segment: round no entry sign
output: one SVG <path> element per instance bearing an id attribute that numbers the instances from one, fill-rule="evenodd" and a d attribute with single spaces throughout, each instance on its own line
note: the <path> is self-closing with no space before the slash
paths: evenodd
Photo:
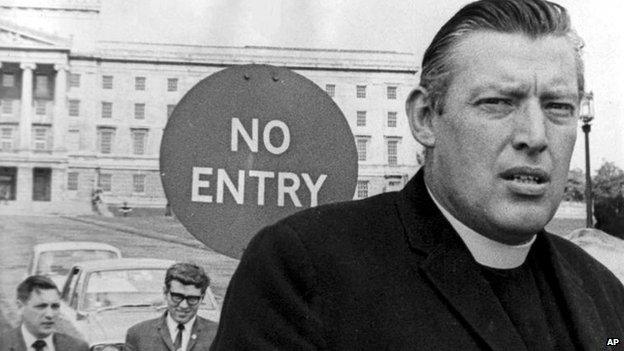
<path id="1" fill-rule="evenodd" d="M 251 237 L 261 228 L 297 211 L 321 204 L 352 199 L 357 177 L 357 155 L 353 136 L 344 116 L 333 100 L 311 81 L 287 69 L 264 65 L 246 65 L 226 69 L 216 73 L 201 81 L 187 93 L 175 109 L 166 127 L 161 144 L 160 157 L 161 178 L 166 196 L 176 216 L 194 236 L 212 249 L 238 259 Z"/>

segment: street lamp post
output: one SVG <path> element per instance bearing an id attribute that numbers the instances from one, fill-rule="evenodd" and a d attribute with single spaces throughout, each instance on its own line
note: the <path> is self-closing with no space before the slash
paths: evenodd
<path id="1" fill-rule="evenodd" d="M 585 192 L 586 208 L 586 228 L 593 228 L 592 201 L 592 189 L 590 163 L 589 134 L 591 130 L 591 122 L 594 118 L 593 92 L 590 92 L 585 95 L 581 102 L 579 119 L 580 118 L 583 124 L 582 127 L 585 137 L 585 160 L 586 168 L 585 172 L 586 180 Z"/>

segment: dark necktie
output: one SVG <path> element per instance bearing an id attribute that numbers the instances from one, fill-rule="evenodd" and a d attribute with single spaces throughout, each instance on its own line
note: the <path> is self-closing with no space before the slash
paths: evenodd
<path id="1" fill-rule="evenodd" d="M 36 351 L 42 351 L 46 346 L 47 345 L 45 341 L 43 340 L 36 340 L 32 345 L 32 346 L 35 350 Z"/>
<path id="2" fill-rule="evenodd" d="M 174 344 L 174 350 L 179 351 L 177 350 L 181 350 L 182 344 L 182 335 L 185 328 L 184 324 L 180 323 L 179 323 L 177 327 L 178 330 Z"/>

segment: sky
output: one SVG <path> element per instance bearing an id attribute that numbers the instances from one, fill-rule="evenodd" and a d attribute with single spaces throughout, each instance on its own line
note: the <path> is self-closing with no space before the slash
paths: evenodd
<path id="1" fill-rule="evenodd" d="M 469 0 L 392 0 L 388 1 L 368 0 L 187 0 L 183 2 L 171 0 L 102 0 L 102 15 L 105 25 L 101 30 L 107 40 L 114 40 L 207 45 L 299 47 L 315 48 L 385 50 L 415 53 L 419 63 L 425 49 L 441 25 Z M 570 12 L 574 26 L 585 42 L 584 55 L 586 70 L 586 90 L 594 92 L 595 116 L 590 135 L 591 162 L 593 172 L 605 161 L 611 161 L 624 170 L 624 100 L 621 93 L 624 89 L 624 4 L 621 0 L 559 0 Z M 579 132 L 571 164 L 572 168 L 585 168 L 584 139 L 579 123 Z"/>

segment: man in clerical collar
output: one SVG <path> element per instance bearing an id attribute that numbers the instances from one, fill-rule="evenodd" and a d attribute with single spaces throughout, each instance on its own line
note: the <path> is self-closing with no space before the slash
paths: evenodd
<path id="1" fill-rule="evenodd" d="M 17 286 L 17 303 L 21 318 L 20 325 L 0 336 L 0 350 L 25 351 L 88 351 L 88 344 L 65 334 L 54 332 L 59 315 L 60 303 L 60 294 L 54 282 L 47 277 L 35 275 L 27 278 Z"/>
<path id="2" fill-rule="evenodd" d="M 216 332 L 216 324 L 197 315 L 198 310 L 208 288 L 210 281 L 203 268 L 191 263 L 177 263 L 168 268 L 165 277 L 163 292 L 167 306 L 167 310 L 163 316 L 136 324 L 127 331 L 125 350 L 164 351 L 174 350 L 179 351 L 204 350 L 208 348 Z"/>
<path id="3" fill-rule="evenodd" d="M 220 326 L 211 350 L 540 350 L 607 349 L 624 337 L 624 288 L 611 272 L 577 246 L 544 230 L 561 202 L 577 133 L 579 106 L 584 93 L 584 77 L 581 53 L 582 41 L 572 29 L 566 9 L 545 0 L 481 0 L 465 5 L 441 28 L 424 54 L 420 84 L 408 97 L 406 110 L 413 136 L 425 147 L 425 165 L 402 190 L 361 200 L 307 209 L 263 229 L 249 244 L 230 283 L 223 305 Z"/>

